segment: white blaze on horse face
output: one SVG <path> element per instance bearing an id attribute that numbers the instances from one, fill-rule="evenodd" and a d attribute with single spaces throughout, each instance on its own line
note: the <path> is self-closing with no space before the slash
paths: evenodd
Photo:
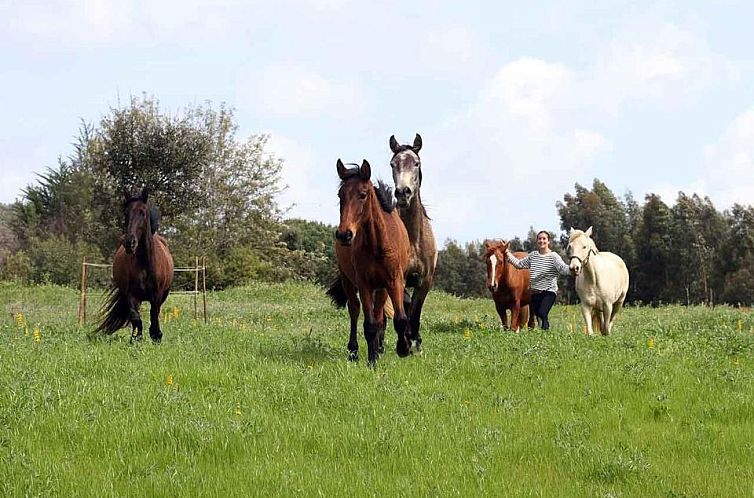
<path id="1" fill-rule="evenodd" d="M 489 278 L 491 287 L 492 286 L 496 286 L 497 284 L 496 278 L 497 278 L 496 270 L 497 262 L 497 258 L 495 254 L 492 254 L 489 259 L 491 264 L 490 269 L 490 273 Z"/>

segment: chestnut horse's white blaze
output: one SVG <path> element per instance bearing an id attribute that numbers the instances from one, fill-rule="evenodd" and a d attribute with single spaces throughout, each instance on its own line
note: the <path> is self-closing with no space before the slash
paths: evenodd
<path id="1" fill-rule="evenodd" d="M 590 237 L 592 233 L 592 226 L 585 231 L 571 228 L 569 235 L 569 243 L 567 247 L 567 252 L 570 267 L 576 276 L 575 285 L 581 304 L 582 313 L 589 335 L 594 335 L 595 327 L 604 335 L 610 335 L 616 316 L 622 307 L 628 290 L 629 282 L 629 275 L 624 261 L 618 256 L 610 252 L 602 252 L 597 249 L 595 243 Z"/>
<path id="2" fill-rule="evenodd" d="M 496 270 L 497 264 L 497 257 L 493 254 L 492 254 L 489 259 L 490 260 L 491 268 L 490 273 L 491 285 L 495 287 L 497 286 L 497 274 Z"/>

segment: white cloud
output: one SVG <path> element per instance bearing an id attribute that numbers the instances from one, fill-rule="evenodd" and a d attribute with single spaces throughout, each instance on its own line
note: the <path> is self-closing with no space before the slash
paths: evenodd
<path id="1" fill-rule="evenodd" d="M 734 119 L 716 142 L 706 147 L 704 153 L 706 166 L 705 183 L 709 192 L 719 209 L 730 207 L 733 203 L 750 204 L 754 203 L 754 106 L 739 115 Z"/>
<path id="2" fill-rule="evenodd" d="M 514 117 L 522 118 L 530 127 L 538 129 L 548 128 L 553 108 L 559 97 L 564 95 L 572 79 L 572 75 L 563 65 L 550 63 L 542 60 L 531 58 L 522 58 L 509 63 L 502 67 L 493 78 L 488 91 L 488 98 L 494 103 L 502 105 L 503 111 Z"/>
<path id="3" fill-rule="evenodd" d="M 478 63 L 481 50 L 479 42 L 473 32 L 469 27 L 461 25 L 445 26 L 439 28 L 431 28 L 422 33 L 419 43 L 419 62 L 424 67 L 436 73 L 448 73 L 457 78 L 467 67 Z"/>
<path id="4" fill-rule="evenodd" d="M 287 217 L 321 220 L 331 223 L 337 223 L 337 198 L 334 186 L 338 184 L 335 172 L 335 164 L 332 160 L 328 170 L 317 157 L 315 150 L 308 144 L 301 143 L 294 139 L 272 132 L 266 150 L 274 156 L 284 159 L 282 174 L 282 184 L 287 185 L 287 189 L 278 196 L 278 203 L 283 208 L 291 208 L 286 214 Z M 323 193 L 330 193 L 329 197 Z M 329 175 L 322 172 L 329 172 Z"/>
<path id="5" fill-rule="evenodd" d="M 583 84 L 584 96 L 591 96 L 593 103 L 608 111 L 617 113 L 627 106 L 636 105 L 671 106 L 683 101 L 718 83 L 734 80 L 738 77 L 731 63 L 713 52 L 702 35 L 671 23 L 659 23 L 643 18 L 640 22 L 631 23 L 617 32 L 604 50 L 599 51 L 594 66 L 585 72 Z"/>
<path id="6" fill-rule="evenodd" d="M 257 107 L 272 116 L 293 117 L 308 115 L 327 115 L 331 117 L 358 117 L 366 108 L 366 99 L 357 82 L 352 80 L 336 80 L 326 78 L 304 65 L 296 64 L 278 64 L 266 67 L 258 77 L 251 99 Z M 238 87 L 247 88 L 242 81 Z M 245 79 L 252 79 L 251 75 Z"/>

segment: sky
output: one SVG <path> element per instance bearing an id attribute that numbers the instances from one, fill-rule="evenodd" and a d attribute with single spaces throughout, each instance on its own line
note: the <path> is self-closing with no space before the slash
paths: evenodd
<path id="1" fill-rule="evenodd" d="M 289 216 L 338 224 L 336 159 L 351 162 L 371 161 L 373 176 L 390 181 L 388 138 L 394 134 L 400 143 L 411 143 L 416 133 L 422 135 L 423 200 L 429 211 L 438 243 L 525 236 L 530 227 L 560 232 L 556 203 L 578 183 L 589 188 L 596 177 L 620 197 L 630 192 L 641 202 L 647 193 L 657 193 L 672 206 L 679 191 L 708 196 L 719 210 L 754 200 L 754 1 L 552 1 L 508 2 L 299 0 L 249 1 L 150 0 L 0 1 L 0 202 L 10 203 L 42 172 L 70 154 L 81 122 L 97 123 L 113 106 L 126 105 L 132 96 L 149 95 L 158 99 L 164 112 L 177 113 L 191 104 L 227 104 L 235 109 L 240 135 L 270 134 L 268 153 L 284 160 L 283 182 L 287 187 L 278 200 Z"/>

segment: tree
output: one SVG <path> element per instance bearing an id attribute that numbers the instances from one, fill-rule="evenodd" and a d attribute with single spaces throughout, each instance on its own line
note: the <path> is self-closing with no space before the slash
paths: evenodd
<path id="1" fill-rule="evenodd" d="M 12 225 L 23 249 L 28 249 L 32 240 L 42 241 L 51 236 L 61 237 L 74 247 L 97 247 L 108 259 L 115 250 L 124 223 L 122 206 L 125 194 L 139 192 L 144 187 L 150 188 L 150 199 L 162 212 L 161 232 L 168 236 L 175 261 L 179 264 L 193 263 L 195 256 L 206 256 L 208 260 L 208 284 L 212 287 L 226 286 L 253 278 L 279 280 L 294 275 L 295 258 L 290 258 L 284 245 L 278 243 L 281 230 L 281 211 L 276 202 L 282 161 L 266 153 L 267 136 L 258 135 L 239 140 L 232 110 L 222 106 L 216 111 L 209 105 L 191 107 L 178 114 L 163 114 L 156 99 L 132 98 L 128 106 L 110 109 L 96 127 L 82 123 L 72 155 L 39 177 L 37 183 L 24 190 L 22 200 L 14 206 L 15 215 Z M 225 271 L 226 262 L 233 271 Z"/>
<path id="2" fill-rule="evenodd" d="M 670 209 L 657 194 L 648 194 L 645 199 L 645 203 L 637 228 L 634 242 L 637 256 L 637 265 L 631 278 L 636 282 L 634 298 L 646 303 L 668 302 L 670 298 L 668 291 L 670 277 L 670 268 L 674 255 L 673 251 L 672 230 L 673 217 Z"/>
<path id="3" fill-rule="evenodd" d="M 714 264 L 717 259 L 717 248 L 726 230 L 725 221 L 712 204 L 709 198 L 702 199 L 696 194 L 689 196 L 680 191 L 676 202 L 672 209 L 673 217 L 672 236 L 676 254 L 671 263 L 671 272 L 673 285 L 671 291 L 674 299 L 688 304 L 701 302 L 706 303 L 710 302 L 711 278 Z"/>
<path id="4" fill-rule="evenodd" d="M 475 242 L 468 243 L 465 248 L 460 246 L 456 241 L 448 239 L 445 243 L 444 248 L 439 251 L 437 268 L 433 287 L 455 295 L 463 297 L 481 297 L 487 294 L 485 287 L 486 266 L 482 258 L 483 253 L 482 244 Z"/>

